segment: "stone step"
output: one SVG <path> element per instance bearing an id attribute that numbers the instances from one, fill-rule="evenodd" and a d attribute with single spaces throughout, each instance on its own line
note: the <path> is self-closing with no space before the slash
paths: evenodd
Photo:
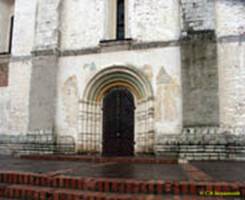
<path id="1" fill-rule="evenodd" d="M 42 187 L 25 185 L 14 185 L 0 184 L 0 199 L 3 200 L 83 200 L 81 199 L 88 200 L 145 200 L 188 200 L 192 199 L 199 200 L 225 200 L 232 199 L 234 198 L 229 198 L 218 196 L 213 196 L 207 197 L 209 196 L 191 195 L 164 195 L 128 194 L 115 194 L 99 192 L 80 191 L 76 190 L 62 189 L 55 189 L 46 187 Z M 236 200 L 242 200 L 243 197 L 237 197 Z"/>
<path id="2" fill-rule="evenodd" d="M 48 175 L 29 173 L 3 172 L 0 172 L 0 184 L 17 185 L 23 185 L 37 187 L 46 187 L 54 190 L 61 189 L 65 189 L 77 191 L 101 192 L 103 193 L 126 194 L 143 194 L 164 195 L 169 194 L 180 195 L 178 194 L 187 195 L 198 195 L 202 192 L 209 191 L 232 192 L 240 192 L 241 195 L 245 196 L 245 183 L 231 182 L 212 182 L 176 181 L 164 181 L 148 180 L 150 181 L 142 180 L 119 179 L 105 178 L 93 178 L 85 177 L 87 178 L 64 176 Z"/>
<path id="3" fill-rule="evenodd" d="M 0 197 L 7 198 L 21 199 L 30 200 L 78 200 L 85 199 L 102 200 L 100 199 L 109 200 L 143 200 L 154 199 L 158 200 L 162 199 L 162 195 L 150 195 L 128 194 L 114 194 L 98 192 L 80 191 L 76 190 L 62 189 L 55 188 L 57 189 L 46 187 L 42 187 L 26 185 L 0 185 Z"/>

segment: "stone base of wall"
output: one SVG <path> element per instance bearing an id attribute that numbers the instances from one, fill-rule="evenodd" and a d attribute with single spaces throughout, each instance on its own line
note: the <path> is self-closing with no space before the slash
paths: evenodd
<path id="1" fill-rule="evenodd" d="M 0 154 L 9 155 L 17 155 L 40 154 L 44 154 L 65 153 L 74 153 L 75 151 L 75 144 L 74 140 L 67 136 L 61 136 L 57 138 L 52 132 L 53 131 L 46 131 L 40 130 L 42 131 L 33 131 L 26 134 L 5 135 L 3 134 L 0 135 Z"/>
<path id="2" fill-rule="evenodd" d="M 193 160 L 245 160 L 245 129 L 241 128 L 234 129 L 233 128 L 204 127 L 206 128 L 188 128 L 184 129 L 180 135 L 167 135 L 162 138 L 160 143 L 155 144 L 155 151 L 158 156 L 175 156 L 180 159 Z"/>
<path id="3" fill-rule="evenodd" d="M 180 135 L 164 135 L 155 146 L 154 152 L 157 156 L 170 157 L 174 157 L 185 160 L 245 160 L 245 129 L 241 128 L 236 129 L 232 128 L 204 127 L 204 128 L 197 127 L 195 128 L 185 128 Z M 73 138 L 68 136 L 62 136 L 56 137 L 52 131 L 35 131 L 26 134 L 12 135 L 0 135 L 0 154 L 17 155 L 40 154 L 73 154 L 76 152 L 75 147 L 75 142 Z"/>

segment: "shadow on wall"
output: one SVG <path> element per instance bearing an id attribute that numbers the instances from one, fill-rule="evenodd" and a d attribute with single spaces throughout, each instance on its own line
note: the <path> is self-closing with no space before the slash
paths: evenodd
<path id="1" fill-rule="evenodd" d="M 215 39 L 215 35 L 214 31 L 200 31 L 188 33 L 181 46 L 182 64 L 183 109 L 183 123 L 184 127 L 209 126 L 217 126 L 219 123 L 219 108 L 218 85 L 218 77 L 217 54 L 217 45 Z"/>

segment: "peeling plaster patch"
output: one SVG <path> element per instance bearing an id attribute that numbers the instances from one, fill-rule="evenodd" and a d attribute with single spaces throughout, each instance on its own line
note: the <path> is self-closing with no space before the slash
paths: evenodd
<path id="1" fill-rule="evenodd" d="M 146 64 L 145 66 L 144 64 L 142 71 L 143 69 L 144 74 L 145 74 L 149 81 L 152 81 L 153 75 L 152 66 L 148 64 Z"/>
<path id="2" fill-rule="evenodd" d="M 79 99 L 78 95 L 77 78 L 74 76 L 72 76 L 65 82 L 63 87 L 62 90 L 63 103 L 65 116 L 65 122 L 67 125 L 67 130 L 69 130 L 69 134 L 73 133 L 77 133 L 78 115 L 79 105 L 78 103 Z"/>
<path id="3" fill-rule="evenodd" d="M 180 92 L 180 87 L 177 83 L 177 81 L 173 78 L 165 71 L 164 67 L 162 67 L 159 72 L 158 76 L 157 77 L 157 93 L 158 95 L 156 101 L 156 120 L 159 121 L 174 121 L 177 117 L 177 112 L 178 114 L 177 107 L 177 103 Z"/>
<path id="4" fill-rule="evenodd" d="M 91 63 L 85 64 L 83 67 L 84 70 L 95 71 L 97 70 L 97 67 L 95 63 L 93 62 Z"/>

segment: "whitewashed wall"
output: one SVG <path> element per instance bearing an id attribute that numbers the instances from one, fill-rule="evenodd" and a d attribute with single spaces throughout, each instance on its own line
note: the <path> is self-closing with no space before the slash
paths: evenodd
<path id="1" fill-rule="evenodd" d="M 35 26 L 36 8 L 36 4 L 37 0 L 16 0 L 15 3 L 15 24 L 14 29 L 13 46 L 13 50 L 12 54 L 16 56 L 21 56 L 30 55 L 31 52 L 33 48 L 34 34 Z"/>
<path id="2" fill-rule="evenodd" d="M 245 33 L 245 2 L 242 0 L 231 1 L 229 0 L 220 0 L 216 2 L 216 31 L 218 36 L 236 35 L 243 34 Z"/>
<path id="3" fill-rule="evenodd" d="M 129 0 L 127 7 L 128 11 L 127 16 L 127 37 L 140 41 L 166 41 L 178 39 L 180 34 L 180 9 L 178 0 Z M 82 0 L 74 1 L 64 0 L 62 11 L 62 38 L 61 43 L 62 49 L 78 49 L 97 46 L 100 40 L 104 40 L 106 28 L 105 28 L 108 12 L 106 0 Z"/>
<path id="4" fill-rule="evenodd" d="M 15 0 L 15 23 L 14 28 L 13 47 L 12 56 L 14 57 L 13 61 L 9 65 L 9 87 L 8 85 L 10 101 L 9 115 L 9 131 L 14 133 L 19 132 L 25 132 L 28 130 L 29 116 L 29 100 L 30 88 L 32 65 L 32 61 L 30 56 L 33 48 L 34 32 L 35 28 L 36 6 L 36 0 Z"/>
<path id="5" fill-rule="evenodd" d="M 78 125 L 78 102 L 82 97 L 87 82 L 98 72 L 102 69 L 108 67 L 115 65 L 127 66 L 130 65 L 142 70 L 151 83 L 153 87 L 155 98 L 155 130 L 158 141 L 163 134 L 175 134 L 180 132 L 182 125 L 182 105 L 180 61 L 180 51 L 179 47 L 167 47 L 169 48 L 155 49 L 144 51 L 127 51 L 79 56 L 64 57 L 60 58 L 58 76 L 58 93 L 57 106 L 56 125 L 59 136 L 60 135 L 72 134 L 75 139 L 77 137 Z"/>
<path id="6" fill-rule="evenodd" d="M 219 81 L 219 85 L 220 89 L 219 93 L 220 103 L 220 121 L 223 126 L 235 127 L 240 126 L 245 126 L 245 58 L 245 45 L 244 41 L 245 27 L 245 2 L 240 0 L 236 1 L 222 0 L 216 2 L 216 14 L 217 36 L 221 41 L 218 45 Z"/>
<path id="7" fill-rule="evenodd" d="M 0 34 L 0 53 L 3 52 L 8 52 L 9 45 L 10 27 L 11 16 L 14 14 L 14 0 L 0 0 L 0 27 L 1 25 Z"/>

